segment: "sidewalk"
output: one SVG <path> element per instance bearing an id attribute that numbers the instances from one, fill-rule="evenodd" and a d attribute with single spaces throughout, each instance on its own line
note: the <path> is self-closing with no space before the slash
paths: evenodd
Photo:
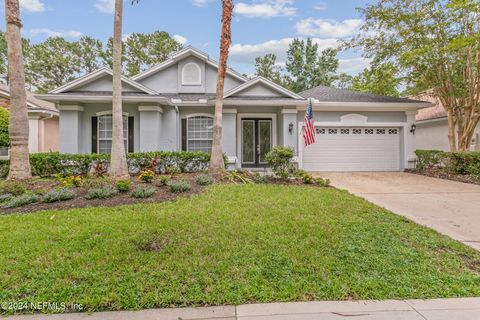
<path id="1" fill-rule="evenodd" d="M 391 320 L 476 320 L 480 319 L 480 298 L 457 298 L 453 299 L 407 300 L 359 301 L 339 301 L 331 302 L 327 301 L 309 302 L 278 303 L 196 308 L 156 309 L 136 311 L 102 312 L 90 314 L 85 313 L 54 315 L 34 315 L 14 316 L 6 318 L 13 320 L 80 320 L 180 320 L 258 320 L 262 319 L 271 320 L 332 320 L 343 319 L 376 320 L 384 319 Z"/>

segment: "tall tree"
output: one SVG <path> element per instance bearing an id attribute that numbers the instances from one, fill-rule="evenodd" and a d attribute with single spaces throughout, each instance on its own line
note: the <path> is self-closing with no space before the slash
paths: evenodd
<path id="1" fill-rule="evenodd" d="M 231 40 L 231 22 L 234 5 L 232 0 L 222 0 L 222 24 L 220 40 L 220 47 L 218 71 L 217 75 L 216 96 L 214 121 L 213 130 L 212 148 L 209 168 L 209 172 L 214 176 L 218 176 L 222 175 L 225 169 L 221 143 L 222 135 L 222 121 L 223 105 L 224 83 Z"/>
<path id="2" fill-rule="evenodd" d="M 282 71 L 281 67 L 276 64 L 276 60 L 277 58 L 275 54 L 269 53 L 262 57 L 255 58 L 255 69 L 256 67 L 255 75 L 263 77 L 272 81 L 278 84 L 282 85 L 283 81 Z"/>
<path id="3" fill-rule="evenodd" d="M 82 36 L 75 47 L 77 55 L 81 58 L 79 60 L 80 64 L 79 67 L 81 73 L 88 73 L 92 72 L 101 67 L 100 57 L 103 49 L 103 45 L 101 41 L 93 38 L 89 36 Z"/>
<path id="4" fill-rule="evenodd" d="M 394 96 L 398 97 L 400 95 L 398 88 L 402 80 L 397 75 L 398 69 L 392 63 L 388 62 L 383 64 L 373 64 L 368 68 L 364 69 L 361 73 L 354 77 L 352 84 L 352 88 L 357 91 L 365 92 L 389 96 Z"/>
<path id="5" fill-rule="evenodd" d="M 319 54 L 318 44 L 314 44 L 309 37 L 306 41 L 299 39 L 295 39 L 290 43 L 287 55 L 286 68 L 291 79 L 289 88 L 295 92 L 300 92 L 319 85 L 331 86 L 335 80 L 335 76 L 338 66 L 337 50 L 330 48 L 324 50 Z"/>
<path id="6" fill-rule="evenodd" d="M 349 42 L 347 47 L 363 47 L 366 57 L 372 57 L 376 63 L 392 62 L 404 74 L 410 92 L 419 93 L 427 91 L 441 102 L 447 114 L 449 129 L 448 135 L 451 151 L 465 151 L 469 149 L 474 131 L 480 119 L 480 3 L 476 0 L 410 0 L 406 1 L 390 0 L 380 0 L 375 3 L 367 6 L 361 10 L 365 20 L 361 33 Z"/>
<path id="7" fill-rule="evenodd" d="M 6 30 L 8 49 L 8 68 L 10 84 L 10 119 L 9 130 L 11 147 L 10 152 L 10 161 L 8 179 L 26 179 L 31 178 L 31 170 L 29 160 L 28 140 L 29 136 L 29 127 L 27 109 L 25 85 L 25 80 L 22 49 L 22 42 L 20 32 L 22 26 L 20 18 L 19 0 L 6 0 L 5 4 L 6 22 Z"/>
<path id="8" fill-rule="evenodd" d="M 343 89 L 348 89 L 346 90 L 352 89 L 352 84 L 354 77 L 346 73 L 340 73 L 340 74 L 336 76 L 334 81 L 333 84 L 336 88 Z"/>
<path id="9" fill-rule="evenodd" d="M 122 84 L 121 80 L 122 68 L 122 28 L 123 6 L 123 0 L 115 0 L 114 26 L 113 47 L 113 66 L 112 111 L 112 144 L 110 166 L 110 175 L 115 179 L 121 179 L 129 177 L 124 140 L 123 123 L 122 96 Z"/>

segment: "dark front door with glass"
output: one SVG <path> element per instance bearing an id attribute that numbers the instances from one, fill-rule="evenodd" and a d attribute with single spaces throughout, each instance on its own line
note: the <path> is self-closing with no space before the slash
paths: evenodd
<path id="1" fill-rule="evenodd" d="M 272 149 L 272 119 L 264 119 L 251 118 L 247 119 L 242 119 L 241 132 L 242 135 L 241 140 L 242 167 L 257 167 L 266 166 L 265 155 Z"/>

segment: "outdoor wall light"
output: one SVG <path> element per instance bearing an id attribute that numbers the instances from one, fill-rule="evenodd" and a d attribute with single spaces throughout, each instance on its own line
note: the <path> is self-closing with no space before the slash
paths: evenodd
<path id="1" fill-rule="evenodd" d="M 288 130 L 290 134 L 292 134 L 294 126 L 293 122 L 292 124 L 291 122 L 288 127 Z"/>
<path id="2" fill-rule="evenodd" d="M 415 135 L 416 128 L 416 124 L 415 123 L 411 125 L 411 128 L 410 132 Z"/>

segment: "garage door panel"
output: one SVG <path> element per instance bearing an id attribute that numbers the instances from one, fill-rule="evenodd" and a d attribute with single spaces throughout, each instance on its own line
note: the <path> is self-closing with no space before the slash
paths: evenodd
<path id="1" fill-rule="evenodd" d="M 316 127 L 316 143 L 303 149 L 303 168 L 307 170 L 316 171 L 398 171 L 400 167 L 400 149 L 399 128 L 338 128 Z M 353 134 L 354 130 L 358 134 Z"/>

